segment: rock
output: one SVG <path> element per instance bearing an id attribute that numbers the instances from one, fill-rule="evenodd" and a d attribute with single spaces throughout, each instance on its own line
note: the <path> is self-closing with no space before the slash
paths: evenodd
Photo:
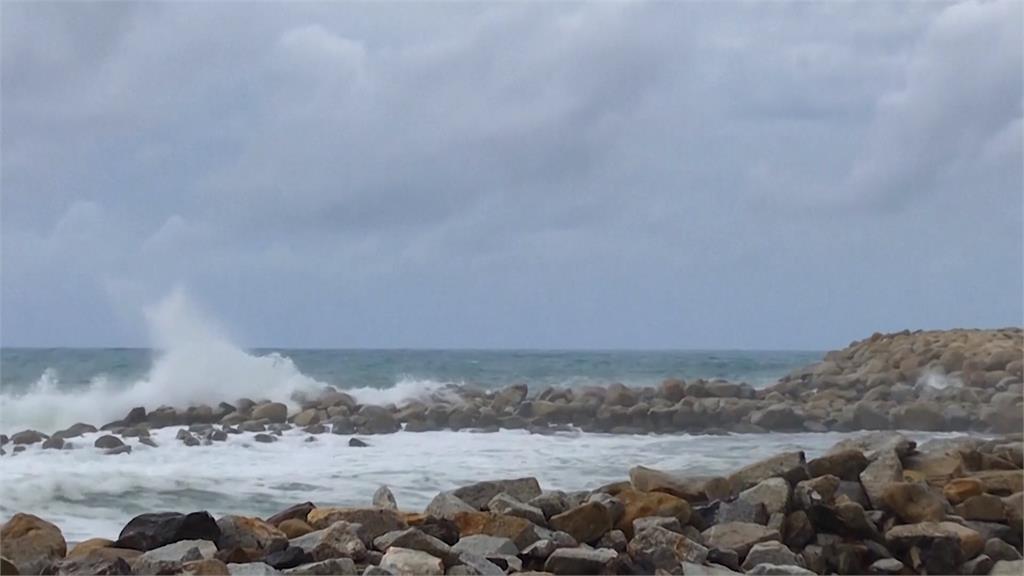
<path id="1" fill-rule="evenodd" d="M 542 494 L 536 478 L 528 477 L 515 479 L 488 481 L 479 482 L 456 489 L 451 493 L 476 510 L 482 510 L 492 498 L 501 493 L 505 493 L 523 503 Z"/>
<path id="2" fill-rule="evenodd" d="M 364 571 L 362 572 L 362 576 L 396 576 L 390 571 L 382 568 L 376 565 L 368 565 Z"/>
<path id="3" fill-rule="evenodd" d="M 208 540 L 180 540 L 163 546 L 149 550 L 136 558 L 133 563 L 133 570 L 140 574 L 173 574 L 179 571 L 183 563 L 193 561 L 213 558 L 217 551 L 216 545 Z"/>
<path id="4" fill-rule="evenodd" d="M 327 527 L 293 539 L 289 541 L 289 546 L 301 548 L 316 561 L 321 561 L 336 558 L 351 558 L 355 560 L 362 560 L 367 554 L 366 547 L 358 532 L 359 527 L 344 521 L 337 521 Z"/>
<path id="5" fill-rule="evenodd" d="M 98 431 L 96 427 L 89 424 L 79 422 L 63 430 L 53 433 L 54 438 L 58 436 L 66 440 L 82 436 L 83 434 L 90 433 L 94 433 Z"/>
<path id="6" fill-rule="evenodd" d="M 529 500 L 527 504 L 535 507 L 541 510 L 546 519 L 565 511 L 569 508 L 565 493 L 561 491 L 543 491 L 542 494 Z"/>
<path id="7" fill-rule="evenodd" d="M 808 474 L 813 478 L 828 475 L 834 476 L 841 480 L 859 481 L 859 475 L 868 465 L 867 459 L 859 449 L 848 449 L 835 452 L 810 460 L 807 464 Z"/>
<path id="8" fill-rule="evenodd" d="M 390 547 L 381 560 L 380 567 L 398 576 L 443 576 L 445 572 L 443 563 L 440 559 L 421 551 L 396 547 Z"/>
<path id="9" fill-rule="evenodd" d="M 824 475 L 797 483 L 794 489 L 793 497 L 796 509 L 808 510 L 817 505 L 829 506 L 833 504 L 841 482 L 838 477 L 831 475 Z"/>
<path id="10" fill-rule="evenodd" d="M 629 543 L 627 549 L 629 554 L 643 572 L 653 574 L 657 570 L 664 570 L 674 574 L 679 572 L 680 563 L 684 561 L 701 564 L 707 560 L 708 549 L 680 534 L 658 526 L 653 526 L 639 531 Z"/>
<path id="11" fill-rule="evenodd" d="M 521 502 L 506 493 L 502 493 L 497 495 L 488 502 L 487 506 L 488 510 L 496 513 L 520 517 L 528 520 L 540 526 L 546 525 L 547 520 L 542 510 L 536 507 Z"/>
<path id="12" fill-rule="evenodd" d="M 476 512 L 477 510 L 450 492 L 443 492 L 436 495 L 428 505 L 424 512 L 427 515 L 451 520 L 458 514 L 464 512 Z"/>
<path id="13" fill-rule="evenodd" d="M 272 443 L 277 441 L 277 437 L 273 435 L 264 433 L 258 433 L 253 436 L 253 441 L 260 443 Z"/>
<path id="14" fill-rule="evenodd" d="M 360 439 L 356 438 L 351 438 L 348 442 L 348 447 L 369 447 L 368 443 Z"/>
<path id="15" fill-rule="evenodd" d="M 794 484 L 798 481 L 806 478 L 805 457 L 803 451 L 796 451 L 781 454 L 759 461 L 744 467 L 732 474 L 729 478 L 730 485 L 735 492 L 741 492 L 769 478 L 776 477 L 781 477 Z"/>
<path id="16" fill-rule="evenodd" d="M 755 425 L 771 431 L 797 431 L 802 430 L 805 418 L 803 414 L 788 404 L 779 403 L 770 406 L 764 410 L 758 411 L 752 414 L 750 419 L 751 423 Z"/>
<path id="17" fill-rule="evenodd" d="M 278 570 L 293 568 L 313 561 L 312 556 L 302 549 L 297 547 L 290 547 L 284 549 L 269 553 L 264 556 L 263 562 Z"/>
<path id="18" fill-rule="evenodd" d="M 608 574 L 619 556 L 614 550 L 606 549 L 560 548 L 551 554 L 545 563 L 544 568 L 546 572 L 561 575 L 599 574 Z"/>
<path id="19" fill-rule="evenodd" d="M 284 423 L 287 419 L 287 407 L 284 403 L 273 402 L 255 406 L 252 411 L 251 416 L 251 420 L 267 420 L 274 423 Z"/>
<path id="20" fill-rule="evenodd" d="M 892 510 L 904 523 L 914 523 L 930 521 L 937 522 L 945 519 L 945 507 L 942 498 L 930 490 L 927 484 L 902 482 L 896 482 L 887 486 L 883 492 L 883 501 L 887 510 Z"/>
<path id="21" fill-rule="evenodd" d="M 623 532 L 619 530 L 612 530 L 606 534 L 599 540 L 595 546 L 597 548 L 607 548 L 612 549 L 621 554 L 626 552 L 629 540 Z M 544 557 L 545 559 L 558 546 L 553 546 Z M 672 518 L 657 518 L 660 520 L 670 520 L 678 524 L 678 521 Z M 554 543 L 547 540 L 537 542 L 549 542 Z"/>
<path id="22" fill-rule="evenodd" d="M 785 479 L 776 477 L 766 479 L 739 493 L 738 499 L 754 504 L 763 504 L 766 511 L 769 515 L 786 511 L 789 505 L 790 485 Z"/>
<path id="23" fill-rule="evenodd" d="M 733 550 L 740 559 L 744 558 L 753 545 L 761 542 L 781 539 L 779 532 L 757 524 L 738 522 L 730 522 L 713 526 L 701 533 L 704 540 L 704 544 L 710 548 Z"/>
<path id="24" fill-rule="evenodd" d="M 81 574 L 96 575 L 128 575 L 133 574 L 131 563 L 124 557 L 107 553 L 99 549 L 72 559 L 68 559 L 59 563 L 56 570 L 57 575 L 77 575 Z M 17 575 L 17 571 L 10 572 L 0 569 L 0 573 L 5 574 L 12 573 Z"/>
<path id="25" fill-rule="evenodd" d="M 549 523 L 552 528 L 566 532 L 573 536 L 578 542 L 593 542 L 612 529 L 613 525 L 611 516 L 607 508 L 595 502 L 590 502 L 574 508 L 550 518 Z"/>
<path id="26" fill-rule="evenodd" d="M 386 486 L 381 485 L 375 492 L 372 499 L 372 504 L 374 507 L 394 510 L 398 510 L 396 499 L 390 489 Z"/>
<path id="27" fill-rule="evenodd" d="M 700 522 L 700 527 L 706 527 L 712 524 L 731 522 L 745 522 L 759 524 L 767 524 L 769 516 L 763 503 L 756 503 L 746 500 L 735 499 L 733 501 L 717 503 L 717 510 L 714 514 L 713 521 L 705 522 Z"/>
<path id="28" fill-rule="evenodd" d="M 145 445 L 155 448 L 159 446 L 155 441 L 148 437 L 140 437 L 138 440 L 139 443 Z"/>
<path id="29" fill-rule="evenodd" d="M 904 564 L 898 560 L 893 558 L 882 558 L 872 563 L 868 568 L 868 573 L 875 575 L 893 575 L 900 574 L 904 568 Z"/>
<path id="30" fill-rule="evenodd" d="M 47 440 L 48 436 L 38 431 L 29 429 L 18 432 L 11 435 L 10 442 L 14 445 L 29 445 Z"/>
<path id="31" fill-rule="evenodd" d="M 996 562 L 989 574 L 993 576 L 1018 576 L 1024 572 L 1024 560 L 1010 561 L 1003 560 Z"/>
<path id="32" fill-rule="evenodd" d="M 916 446 L 915 442 L 896 432 L 870 432 L 854 438 L 840 441 L 829 450 L 827 454 L 833 454 L 852 449 L 860 450 L 870 462 L 887 453 L 893 452 L 900 457 L 908 456 Z"/>
<path id="33" fill-rule="evenodd" d="M 105 450 L 104 453 L 105 455 L 109 455 L 130 454 L 132 451 L 132 447 L 127 445 L 123 445 L 118 447 Z"/>
<path id="34" fill-rule="evenodd" d="M 989 556 L 982 554 L 972 559 L 967 561 L 962 564 L 960 568 L 960 574 L 969 575 L 986 575 L 990 573 L 994 564 L 992 559 Z"/>
<path id="35" fill-rule="evenodd" d="M 51 566 L 65 557 L 67 550 L 67 543 L 58 527 L 32 514 L 16 513 L 0 529 L 0 540 L 3 557 L 13 564 L 21 574 L 40 574 L 47 573 Z"/>
<path id="36" fill-rule="evenodd" d="M 480 534 L 463 537 L 451 549 L 458 554 L 466 552 L 485 557 L 489 557 L 495 555 L 515 555 L 519 554 L 519 549 L 512 540 L 502 537 L 497 537 Z"/>
<path id="37" fill-rule="evenodd" d="M 678 519 L 671 517 L 661 517 L 654 516 L 650 517 L 645 517 L 634 520 L 633 530 L 634 534 L 638 534 L 643 530 L 654 527 L 658 527 L 682 534 L 683 528 Z M 624 539 L 626 535 L 619 530 L 614 530 L 608 534 L 615 532 L 622 533 Z M 605 546 L 613 548 L 612 546 Z"/>
<path id="38" fill-rule="evenodd" d="M 743 571 L 751 571 L 755 566 L 765 564 L 798 566 L 802 567 L 802 559 L 791 551 L 788 547 L 781 543 L 776 541 L 759 542 L 751 547 L 742 565 Z"/>
<path id="39" fill-rule="evenodd" d="M 982 494 L 969 497 L 955 508 L 957 515 L 969 520 L 974 520 L 994 522 L 1002 522 L 1006 520 L 1006 514 L 1005 505 L 1000 497 L 989 494 Z"/>
<path id="40" fill-rule="evenodd" d="M 105 435 L 96 439 L 94 443 L 94 447 L 104 449 L 112 449 L 121 447 L 125 445 L 121 439 L 112 435 Z"/>
<path id="41" fill-rule="evenodd" d="M 382 406 L 362 405 L 354 419 L 357 424 L 357 430 L 362 434 L 387 434 L 396 432 L 401 429 L 401 424 L 397 421 L 392 413 Z"/>
<path id="42" fill-rule="evenodd" d="M 299 537 L 314 531 L 314 529 L 307 523 L 303 520 L 297 519 L 288 519 L 278 524 L 277 528 L 290 540 Z"/>
<path id="43" fill-rule="evenodd" d="M 804 510 L 797 510 L 787 515 L 784 522 L 783 531 L 783 541 L 787 545 L 795 549 L 801 549 L 813 540 L 815 533 L 815 529 L 808 516 Z"/>
<path id="44" fill-rule="evenodd" d="M 1008 561 L 1022 560 L 1022 553 L 1009 544 L 1002 540 L 997 538 L 991 538 L 985 542 L 984 553 L 990 557 L 993 561 L 1010 560 Z"/>
<path id="45" fill-rule="evenodd" d="M 1018 470 L 987 470 L 989 471 L 975 472 L 970 476 L 982 482 L 985 492 L 996 495 L 1005 496 L 1024 491 L 1024 473 Z"/>
<path id="46" fill-rule="evenodd" d="M 689 522 L 692 511 L 687 501 L 681 498 L 667 493 L 657 492 L 642 492 L 630 489 L 626 489 L 617 493 L 616 497 L 623 505 L 623 512 L 616 525 L 630 539 L 633 535 L 633 524 L 636 519 L 649 516 L 662 516 L 676 518 L 683 525 Z"/>
<path id="47" fill-rule="evenodd" d="M 291 422 L 297 426 L 304 427 L 317 424 L 321 421 L 320 412 L 315 408 L 311 408 L 302 411 L 294 416 Z"/>
<path id="48" fill-rule="evenodd" d="M 482 556 L 466 552 L 461 554 L 459 559 L 461 564 L 449 568 L 448 574 L 465 574 L 475 576 L 503 576 L 506 571 L 493 562 Z"/>
<path id="49" fill-rule="evenodd" d="M 281 572 L 263 562 L 250 562 L 248 563 L 228 563 L 227 566 L 228 571 L 231 576 L 270 576 L 282 574 Z"/>
<path id="50" fill-rule="evenodd" d="M 441 559 L 447 567 L 458 563 L 459 552 L 451 547 L 446 543 L 437 538 L 427 534 L 416 528 L 410 528 L 403 530 L 389 532 L 376 538 L 373 542 L 374 547 L 384 553 L 392 547 L 396 547 L 422 551 Z M 516 548 L 512 554 L 519 553 Z"/>
<path id="51" fill-rule="evenodd" d="M 355 563 L 350 558 L 334 558 L 317 562 L 306 564 L 290 569 L 284 571 L 285 574 L 300 576 L 354 576 L 360 573 L 356 569 Z"/>
<path id="52" fill-rule="evenodd" d="M 182 540 L 208 540 L 215 543 L 220 536 L 220 529 L 212 517 L 206 511 L 184 514 L 173 512 L 143 514 L 135 517 L 123 528 L 114 547 L 127 548 L 144 551 L 152 550 Z"/>
<path id="53" fill-rule="evenodd" d="M 958 504 L 970 497 L 982 494 L 984 491 L 982 482 L 975 478 L 954 478 L 947 483 L 943 488 L 943 494 L 950 503 L 954 505 Z"/>
<path id="54" fill-rule="evenodd" d="M 461 537 L 477 534 L 483 534 L 508 538 L 514 541 L 520 550 L 540 539 L 536 526 L 525 519 L 512 516 L 480 512 L 463 512 L 455 515 L 453 521 L 457 526 Z"/>
<path id="55" fill-rule="evenodd" d="M 199 576 L 228 576 L 230 573 L 226 564 L 215 558 L 210 559 L 206 559 L 190 561 L 182 564 L 181 573 L 184 574 Z"/>
<path id="56" fill-rule="evenodd" d="M 641 466 L 635 466 L 629 470 L 630 481 L 636 490 L 642 492 L 660 492 L 667 493 L 691 502 L 713 501 L 728 496 L 731 491 L 731 486 L 726 478 L 714 476 L 687 476 L 677 475 Z"/>
<path id="57" fill-rule="evenodd" d="M 220 530 L 220 536 L 216 541 L 218 549 L 242 548 L 263 550 L 266 554 L 282 550 L 288 546 L 288 536 L 277 528 L 257 518 L 229 515 L 218 520 L 217 525 Z"/>
<path id="58" fill-rule="evenodd" d="M 65 443 L 63 438 L 59 436 L 54 435 L 46 440 L 41 445 L 42 449 L 56 449 L 58 450 L 63 448 Z"/>
<path id="59" fill-rule="evenodd" d="M 919 430 L 940 431 L 945 429 L 946 422 L 941 405 L 930 402 L 918 402 L 898 408 L 893 415 L 894 425 L 898 428 L 906 430 Z"/>
<path id="60" fill-rule="evenodd" d="M 863 487 L 873 508 L 882 509 L 885 505 L 884 494 L 887 487 L 894 482 L 901 482 L 903 478 L 903 471 L 901 462 L 895 451 L 887 451 L 879 455 L 875 460 L 870 463 L 860 475 L 860 480 Z"/>
<path id="61" fill-rule="evenodd" d="M 266 519 L 266 522 L 271 525 L 276 526 L 289 519 L 298 519 L 305 522 L 309 512 L 316 507 L 312 502 L 305 502 L 303 503 L 294 505 Z"/>
<path id="62" fill-rule="evenodd" d="M 922 523 L 899 525 L 888 530 L 885 534 L 885 540 L 890 550 L 898 553 L 907 551 L 915 547 L 923 552 L 924 561 L 929 573 L 951 573 L 950 563 L 955 567 L 965 559 L 973 558 L 984 548 L 984 541 L 976 531 L 952 522 L 922 522 Z M 952 557 L 945 554 L 946 551 L 956 552 Z"/>
<path id="63" fill-rule="evenodd" d="M 766 563 L 755 565 L 745 574 L 759 576 L 768 575 L 793 576 L 814 575 L 815 573 L 807 569 L 792 565 L 777 565 Z"/>
<path id="64" fill-rule="evenodd" d="M 307 516 L 307 521 L 314 529 L 323 529 L 339 521 L 343 521 L 360 525 L 366 539 L 370 541 L 387 532 L 404 529 L 408 527 L 402 515 L 395 510 L 380 508 L 314 508 Z"/>
<path id="65" fill-rule="evenodd" d="M 77 543 L 67 554 L 68 559 L 82 558 L 95 550 L 111 548 L 114 544 L 112 540 L 101 538 L 93 538 Z"/>

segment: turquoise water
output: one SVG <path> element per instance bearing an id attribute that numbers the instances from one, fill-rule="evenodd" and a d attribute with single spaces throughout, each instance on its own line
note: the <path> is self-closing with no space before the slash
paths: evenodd
<path id="1" fill-rule="evenodd" d="M 476 385 L 486 389 L 522 382 L 536 388 L 621 382 L 633 386 L 655 385 L 667 377 L 694 378 L 726 378 L 758 386 L 770 383 L 793 369 L 819 360 L 824 353 L 805 351 L 630 351 L 392 350 L 257 349 L 248 352 L 254 356 L 266 356 L 275 353 L 291 360 L 300 372 L 318 381 L 341 388 L 389 388 L 402 381 L 425 381 Z M 5 348 L 0 351 L 0 386 L 5 394 L 16 394 L 27 390 L 47 373 L 65 390 L 87 386 L 99 377 L 112 382 L 130 383 L 144 378 L 150 371 L 159 354 L 149 349 L 51 349 Z"/>

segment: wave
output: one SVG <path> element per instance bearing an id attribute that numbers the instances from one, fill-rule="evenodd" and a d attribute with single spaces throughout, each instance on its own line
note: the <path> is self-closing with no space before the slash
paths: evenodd
<path id="1" fill-rule="evenodd" d="M 131 382 L 117 382 L 101 377 L 94 378 L 86 387 L 69 387 L 61 384 L 57 371 L 47 370 L 26 391 L 0 393 L 0 428 L 6 432 L 30 428 L 51 432 L 80 421 L 98 425 L 121 418 L 133 407 L 143 406 L 151 410 L 163 405 L 181 408 L 202 404 L 215 406 L 220 402 L 232 403 L 241 398 L 282 402 L 295 409 L 299 399 L 318 395 L 328 385 L 301 372 L 290 358 L 277 353 L 253 355 L 232 342 L 178 289 L 144 312 L 157 355 L 151 369 L 145 377 Z M 362 403 L 387 404 L 444 394 L 447 383 L 407 378 L 386 389 L 362 388 L 345 390 Z"/>

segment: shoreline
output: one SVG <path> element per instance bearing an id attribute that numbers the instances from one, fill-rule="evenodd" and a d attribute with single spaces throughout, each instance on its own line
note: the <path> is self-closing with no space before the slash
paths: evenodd
<path id="1" fill-rule="evenodd" d="M 102 574 L 410 574 L 501 574 L 542 570 L 554 574 L 671 574 L 940 573 L 1000 574 L 1019 569 L 1024 499 L 1024 445 L 1020 434 L 989 439 L 970 437 L 931 440 L 919 446 L 899 433 L 876 432 L 842 440 L 818 458 L 807 458 L 802 451 L 785 452 L 748 464 L 723 475 L 696 477 L 635 465 L 621 481 L 577 492 L 544 490 L 535 478 L 510 475 L 504 480 L 486 480 L 440 493 L 422 510 L 405 510 L 385 486 L 364 506 L 337 508 L 325 502 L 298 504 L 266 518 L 227 516 L 215 519 L 203 510 L 141 514 L 127 523 L 116 539 L 94 538 L 69 546 L 57 526 L 31 515 L 17 514 L 1 528 L 5 575 L 14 565 L 21 573 Z"/>

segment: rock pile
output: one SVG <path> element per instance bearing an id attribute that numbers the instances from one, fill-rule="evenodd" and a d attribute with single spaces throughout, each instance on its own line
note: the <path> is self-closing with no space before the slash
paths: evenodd
<path id="1" fill-rule="evenodd" d="M 963 437 L 918 445 L 895 432 L 876 432 L 838 443 L 825 455 L 808 461 L 802 452 L 783 453 L 719 477 L 689 477 L 637 465 L 629 472 L 629 480 L 583 492 L 544 491 L 535 478 L 484 481 L 438 494 L 422 513 L 400 511 L 393 495 L 384 488 L 374 495 L 374 506 L 363 508 L 320 507 L 306 501 L 265 519 L 231 515 L 215 520 L 207 512 L 142 514 L 130 520 L 115 540 L 91 539 L 69 548 L 58 527 L 33 515 L 17 514 L 1 527 L 2 574 L 328 574 L 398 576 L 413 575 L 610 574 L 1021 574 L 1024 501 L 1024 444 L 1020 435 L 990 439 Z"/>

